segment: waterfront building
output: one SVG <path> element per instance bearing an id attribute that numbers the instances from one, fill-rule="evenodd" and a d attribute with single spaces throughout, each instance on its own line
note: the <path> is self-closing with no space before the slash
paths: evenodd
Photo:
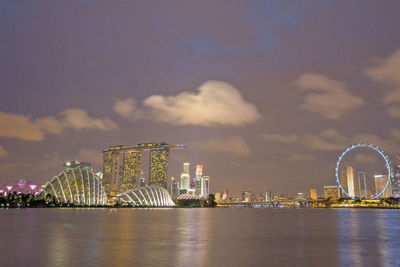
<path id="1" fill-rule="evenodd" d="M 228 199 L 228 190 L 225 190 L 222 195 L 221 198 L 222 201 L 227 201 Z"/>
<path id="2" fill-rule="evenodd" d="M 392 194 L 393 197 L 400 198 L 400 165 L 397 165 L 393 167 L 393 174 L 391 178 L 391 182 Z"/>
<path id="3" fill-rule="evenodd" d="M 249 191 L 242 191 L 241 196 L 241 201 L 244 202 L 251 202 L 252 193 Z"/>
<path id="4" fill-rule="evenodd" d="M 359 193 L 357 192 L 356 194 L 356 189 L 358 186 L 357 179 L 355 179 L 355 170 L 353 166 L 345 166 L 339 169 L 339 179 L 342 187 L 347 193 L 349 197 L 360 197 Z M 345 197 L 345 194 L 342 194 L 343 197 Z"/>
<path id="5" fill-rule="evenodd" d="M 129 190 L 121 194 L 121 199 L 122 203 L 137 206 L 161 207 L 166 206 L 175 206 L 174 202 L 172 201 L 171 197 L 168 192 L 164 187 L 156 186 L 148 186 L 144 187 L 141 187 Z"/>
<path id="6" fill-rule="evenodd" d="M 317 195 L 317 190 L 315 189 L 310 189 L 310 199 L 312 200 L 316 200 L 318 198 Z"/>
<path id="7" fill-rule="evenodd" d="M 260 202 L 265 202 L 266 196 L 266 194 L 264 193 L 260 193 L 257 201 Z"/>
<path id="8" fill-rule="evenodd" d="M 209 186 L 210 182 L 210 178 L 211 177 L 207 176 L 202 177 L 204 178 L 203 194 L 206 198 L 210 193 Z"/>
<path id="9" fill-rule="evenodd" d="M 324 186 L 324 199 L 337 199 L 341 197 L 341 194 L 339 186 Z"/>
<path id="10" fill-rule="evenodd" d="M 377 196 L 386 186 L 388 179 L 387 175 L 374 175 L 375 192 L 375 196 Z M 380 197 L 381 198 L 387 198 L 392 196 L 392 192 L 390 184 L 389 184 L 385 191 L 383 193 Z"/>
<path id="11" fill-rule="evenodd" d="M 173 199 L 177 198 L 179 194 L 179 183 L 173 176 L 171 179 L 171 183 L 170 194 Z"/>
<path id="12" fill-rule="evenodd" d="M 197 196 L 201 196 L 202 198 L 203 194 L 202 196 L 202 191 L 203 187 L 202 180 L 201 178 L 195 178 L 195 195 Z"/>
<path id="13" fill-rule="evenodd" d="M 272 194 L 271 190 L 267 189 L 265 193 L 265 201 L 268 202 L 272 200 Z"/>
<path id="14" fill-rule="evenodd" d="M 40 195 L 45 199 L 49 195 L 61 204 L 69 204 L 89 206 L 103 205 L 107 202 L 107 197 L 103 186 L 98 176 L 94 174 L 92 169 L 84 168 L 76 167 L 78 168 L 69 168 L 54 177 L 44 185 L 43 190 Z"/>
<path id="15" fill-rule="evenodd" d="M 221 200 L 221 195 L 218 191 L 216 194 L 215 192 L 215 200 L 216 202 L 220 202 Z"/>
<path id="16" fill-rule="evenodd" d="M 183 164 L 183 172 L 181 173 L 186 174 L 189 176 L 190 176 L 190 164 L 191 163 L 187 162 Z"/>
<path id="17" fill-rule="evenodd" d="M 178 145 L 163 143 L 148 143 L 131 146 L 114 146 L 103 150 L 103 177 L 102 181 L 106 192 L 109 197 L 112 197 L 119 193 L 135 188 L 142 185 L 139 179 L 142 161 L 142 155 L 143 151 L 150 151 L 149 176 L 145 185 L 167 187 L 167 181 L 169 157 L 169 153 L 171 149 L 180 148 L 185 148 L 185 145 Z"/>
<path id="18" fill-rule="evenodd" d="M 91 164 L 86 162 L 76 161 L 67 161 L 63 163 L 62 170 L 65 171 L 68 169 L 81 168 L 91 168 Z"/>

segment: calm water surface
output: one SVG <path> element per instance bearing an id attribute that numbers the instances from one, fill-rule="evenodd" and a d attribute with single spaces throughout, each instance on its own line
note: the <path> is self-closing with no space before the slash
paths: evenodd
<path id="1" fill-rule="evenodd" d="M 253 209 L 237 208 L 235 209 L 119 209 L 115 212 L 105 209 L 20 209 L 0 210 L 0 244 L 1 266 L 191 266 L 400 266 L 400 210 L 320 209 Z"/>

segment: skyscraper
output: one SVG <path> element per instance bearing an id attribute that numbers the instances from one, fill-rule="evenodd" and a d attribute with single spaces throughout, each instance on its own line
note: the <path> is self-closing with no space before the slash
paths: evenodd
<path id="1" fill-rule="evenodd" d="M 374 175 L 375 189 L 375 196 L 377 196 L 386 186 L 388 178 L 387 175 Z M 389 184 L 385 191 L 383 193 L 380 197 L 381 198 L 387 198 L 392 196 L 392 192 L 390 184 Z"/>
<path id="2" fill-rule="evenodd" d="M 310 199 L 312 200 L 316 200 L 318 198 L 317 195 L 317 190 L 315 189 L 310 189 Z"/>
<path id="3" fill-rule="evenodd" d="M 393 170 L 393 174 L 391 178 L 391 184 L 392 192 L 392 196 L 395 197 L 399 198 L 400 196 L 400 165 L 396 165 L 398 166 L 394 166 Z"/>
<path id="4" fill-rule="evenodd" d="M 186 174 L 190 176 L 190 164 L 191 163 L 187 162 L 183 164 L 183 172 L 181 173 Z"/>
<path id="5" fill-rule="evenodd" d="M 355 170 L 353 166 L 346 166 L 339 169 L 339 178 L 342 188 L 347 192 L 348 196 L 353 198 L 358 196 L 359 198 L 358 193 L 356 196 L 356 190 L 357 186 L 355 176 Z M 342 194 L 343 198 L 346 194 Z"/>
<path id="6" fill-rule="evenodd" d="M 265 197 L 265 201 L 268 202 L 272 200 L 272 195 L 271 190 L 267 189 L 266 188 Z"/>
<path id="7" fill-rule="evenodd" d="M 249 202 L 251 201 L 252 193 L 249 191 L 242 191 L 241 198 L 242 202 Z"/>
<path id="8" fill-rule="evenodd" d="M 173 177 L 171 179 L 171 183 L 170 194 L 173 199 L 176 199 L 179 195 L 179 184 L 177 180 Z"/>
<path id="9" fill-rule="evenodd" d="M 203 194 L 206 198 L 210 193 L 209 188 L 210 178 L 209 176 L 205 176 L 203 177 L 204 179 L 204 185 L 203 190 Z"/>

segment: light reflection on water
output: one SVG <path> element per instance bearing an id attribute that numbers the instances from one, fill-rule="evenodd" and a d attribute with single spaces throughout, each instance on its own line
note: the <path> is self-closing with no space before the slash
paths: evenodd
<path id="1" fill-rule="evenodd" d="M 20 209 L 0 210 L 0 236 L 1 266 L 121 266 L 125 265 L 146 266 L 315 266 L 399 266 L 400 242 L 400 210 L 322 209 L 257 209 L 237 208 L 235 209 L 119 209 L 115 212 L 105 209 Z"/>

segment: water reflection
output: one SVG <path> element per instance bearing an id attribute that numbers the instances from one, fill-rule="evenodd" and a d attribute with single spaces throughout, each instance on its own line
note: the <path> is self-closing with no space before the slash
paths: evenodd
<path id="1" fill-rule="evenodd" d="M 30 265 L 47 266 L 140 266 L 144 265 L 161 266 L 274 266 L 398 266 L 400 262 L 397 256 L 400 252 L 400 228 L 399 224 L 400 212 L 396 210 L 363 210 L 345 209 L 341 210 L 311 209 L 292 210 L 288 209 L 119 209 L 115 212 L 105 209 L 28 209 L 26 210 L 0 210 L 0 250 L 3 256 L 1 266 L 26 266 Z"/>

